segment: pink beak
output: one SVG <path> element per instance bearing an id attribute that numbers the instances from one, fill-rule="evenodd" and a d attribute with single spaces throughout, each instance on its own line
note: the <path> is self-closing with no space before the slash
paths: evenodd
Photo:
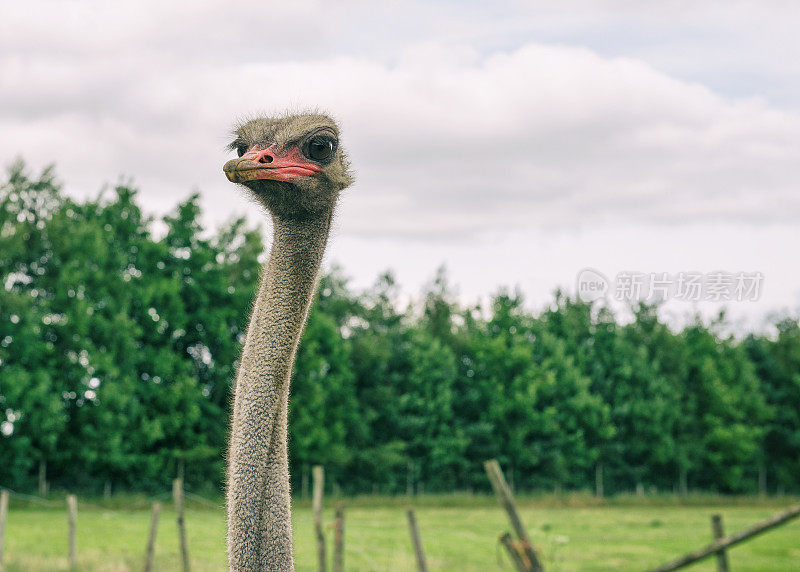
<path id="1" fill-rule="evenodd" d="M 257 144 L 241 157 L 227 162 L 222 168 L 230 182 L 241 183 L 254 180 L 272 180 L 290 182 L 300 177 L 317 175 L 323 168 L 302 156 L 297 148 L 293 148 L 287 153 L 279 153 L 279 149 L 275 145 L 263 150 Z"/>

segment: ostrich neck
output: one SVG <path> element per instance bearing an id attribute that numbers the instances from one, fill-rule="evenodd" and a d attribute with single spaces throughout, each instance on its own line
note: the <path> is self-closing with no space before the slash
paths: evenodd
<path id="1" fill-rule="evenodd" d="M 274 233 L 269 260 L 265 266 L 250 322 L 235 385 L 228 472 L 228 548 L 230 569 L 238 571 L 265 570 L 293 570 L 291 515 L 287 449 L 287 425 L 289 382 L 292 365 L 314 291 L 321 262 L 327 241 L 332 213 L 328 211 L 308 220 L 287 220 L 273 215 Z"/>

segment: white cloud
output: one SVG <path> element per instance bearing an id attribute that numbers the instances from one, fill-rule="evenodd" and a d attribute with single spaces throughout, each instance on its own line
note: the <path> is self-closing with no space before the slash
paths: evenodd
<path id="1" fill-rule="evenodd" d="M 231 189 L 220 175 L 225 133 L 236 116 L 254 111 L 323 106 L 340 117 L 359 177 L 342 210 L 347 231 L 361 234 L 448 235 L 527 225 L 572 225 L 599 222 L 675 222 L 706 219 L 788 221 L 799 216 L 800 115 L 770 108 L 758 100 L 729 101 L 700 85 L 674 79 L 635 59 L 604 58 L 584 48 L 527 44 L 512 52 L 481 55 L 468 47 L 426 43 L 406 48 L 392 64 L 361 57 L 336 57 L 307 61 L 266 62 L 150 60 L 147 54 L 120 60 L 97 53 L 80 58 L 30 54 L 4 56 L 0 70 L 2 84 L 17 86 L 0 94 L 1 157 L 20 154 L 34 162 L 56 161 L 68 185 L 92 192 L 103 182 L 122 174 L 136 177 L 147 201 L 182 196 L 197 186 L 218 215 L 244 204 L 230 201 Z"/>
<path id="2" fill-rule="evenodd" d="M 255 112 L 320 106 L 340 118 L 359 181 L 343 198 L 332 256 L 353 257 L 346 267 L 362 280 L 367 269 L 412 265 L 408 280 L 419 283 L 441 261 L 450 261 L 460 282 L 470 280 L 486 293 L 492 284 L 521 282 L 540 299 L 556 283 L 570 283 L 577 269 L 604 261 L 584 258 L 576 241 L 543 239 L 581 231 L 578 241 L 609 252 L 625 248 L 612 232 L 640 235 L 648 227 L 662 244 L 675 230 L 747 223 L 755 252 L 781 252 L 769 269 L 787 284 L 796 284 L 799 276 L 786 255 L 780 223 L 796 224 L 800 211 L 800 106 L 793 104 L 800 49 L 795 27 L 797 9 L 782 3 L 708 2 L 687 11 L 685 2 L 642 3 L 565 1 L 556 5 L 455 3 L 293 2 L 102 2 L 5 2 L 0 15 L 0 164 L 22 155 L 34 167 L 54 162 L 70 193 L 87 197 L 122 176 L 135 178 L 146 208 L 161 213 L 198 188 L 212 222 L 255 208 L 221 176 L 228 130 L 238 116 Z M 527 257 L 527 240 L 560 261 L 558 274 L 530 276 L 519 262 Z M 657 253 L 649 270 L 687 269 L 673 258 L 693 248 L 689 239 L 670 246 L 646 248 Z M 713 270 L 726 246 L 697 255 Z M 758 266 L 754 257 L 725 263 L 731 271 Z M 794 305 L 797 290 L 786 286 L 780 300 Z"/>

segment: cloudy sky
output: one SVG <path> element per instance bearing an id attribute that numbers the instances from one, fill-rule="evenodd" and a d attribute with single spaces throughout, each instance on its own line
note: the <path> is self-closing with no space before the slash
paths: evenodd
<path id="1" fill-rule="evenodd" d="M 221 176 L 230 127 L 238 117 L 274 110 L 320 108 L 337 116 L 359 180 L 343 199 L 327 262 L 341 264 L 356 286 L 368 286 L 383 269 L 392 268 L 407 294 L 415 295 L 443 263 L 465 301 L 490 294 L 502 285 L 521 288 L 533 308 L 544 305 L 557 286 L 575 290 L 577 276 L 583 268 L 595 268 L 614 282 L 619 273 L 761 272 L 763 281 L 758 302 L 728 302 L 731 315 L 756 326 L 769 312 L 800 308 L 800 44 L 800 5 L 794 2 L 583 1 L 535 2 L 226 2 L 5 1 L 0 9 L 0 161 L 6 165 L 19 155 L 35 168 L 54 162 L 68 192 L 78 197 L 95 196 L 104 184 L 133 179 L 147 211 L 164 214 L 195 189 L 201 193 L 209 227 L 244 213 L 255 223 L 264 215 Z M 698 307 L 707 312 L 717 305 L 673 300 L 665 311 L 677 317 Z"/>

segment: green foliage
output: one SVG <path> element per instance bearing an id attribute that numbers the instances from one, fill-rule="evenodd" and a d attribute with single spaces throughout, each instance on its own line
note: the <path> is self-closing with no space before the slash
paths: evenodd
<path id="1" fill-rule="evenodd" d="M 500 290 L 485 308 L 462 306 L 441 268 L 420 300 L 402 305 L 392 273 L 383 274 L 366 292 L 353 292 L 341 270 L 335 267 L 321 279 L 318 298 L 311 311 L 293 372 L 290 417 L 290 459 L 295 490 L 304 491 L 311 464 L 325 464 L 329 481 L 349 493 L 487 490 L 482 461 L 498 457 L 517 490 L 592 489 L 601 466 L 607 493 L 646 488 L 754 492 L 761 482 L 786 492 L 800 490 L 800 327 L 794 318 L 779 322 L 775 336 L 724 337 L 725 316 L 708 324 L 698 321 L 676 333 L 659 320 L 657 306 L 635 307 L 632 320 L 623 323 L 607 309 L 582 303 L 557 292 L 552 306 L 536 316 L 528 311 L 520 294 Z M 199 198 L 194 194 L 156 224 L 139 210 L 134 189 L 121 186 L 81 203 L 62 194 L 50 168 L 34 177 L 17 162 L 0 188 L 0 483 L 20 490 L 35 490 L 41 460 L 54 487 L 97 492 L 106 484 L 133 491 L 163 490 L 182 466 L 190 489 L 215 488 L 223 481 L 231 386 L 264 253 L 261 230 L 238 219 L 211 233 L 202 228 Z"/>

